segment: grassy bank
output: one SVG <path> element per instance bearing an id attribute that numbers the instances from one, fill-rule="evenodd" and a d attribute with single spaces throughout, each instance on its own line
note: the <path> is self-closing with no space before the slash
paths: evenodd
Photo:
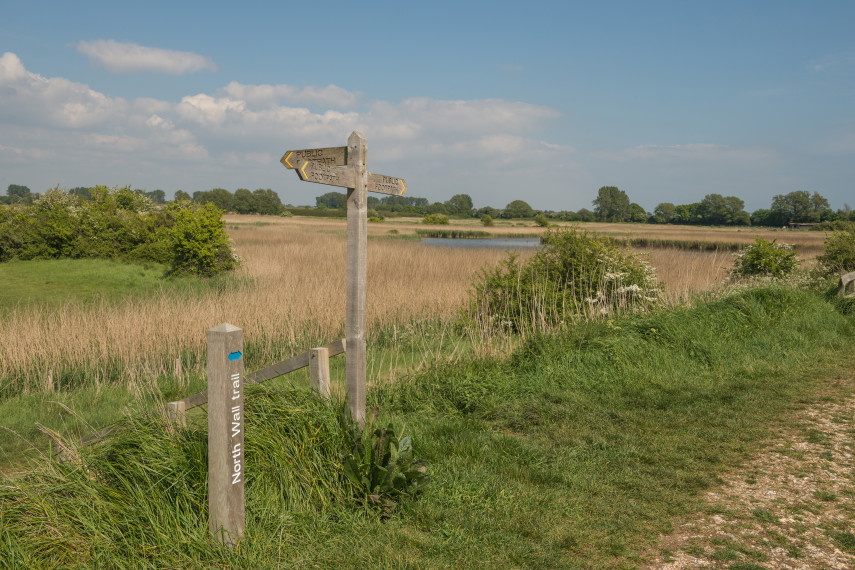
<path id="1" fill-rule="evenodd" d="M 176 432 L 158 419 L 127 420 L 127 428 L 102 445 L 80 451 L 80 465 L 40 461 L 27 477 L 5 480 L 0 488 L 0 559 L 27 567 L 177 567 L 199 565 L 249 568 L 298 567 L 520 567 L 559 568 L 634 567 L 658 533 L 669 530 L 673 518 L 697 508 L 698 492 L 716 481 L 716 474 L 746 457 L 793 407 L 810 401 L 821 379 L 852 370 L 855 335 L 851 306 L 841 307 L 814 293 L 773 287 L 746 291 L 718 300 L 580 327 L 559 336 L 533 338 L 507 359 L 464 358 L 370 390 L 369 401 L 380 407 L 382 417 L 414 436 L 417 453 L 429 459 L 432 484 L 418 499 L 403 501 L 389 517 L 353 498 L 340 467 L 343 437 L 335 406 L 323 406 L 300 390 L 258 388 L 248 393 L 247 430 L 248 519 L 246 540 L 232 552 L 213 545 L 207 536 L 204 425 L 199 422 Z"/>

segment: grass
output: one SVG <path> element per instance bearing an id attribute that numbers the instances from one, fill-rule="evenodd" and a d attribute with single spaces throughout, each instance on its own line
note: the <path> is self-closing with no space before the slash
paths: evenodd
<path id="1" fill-rule="evenodd" d="M 700 492 L 716 482 L 716 475 L 747 456 L 794 407 L 810 401 L 818 380 L 852 366 L 855 323 L 817 293 L 770 287 L 745 291 L 718 300 L 582 326 L 559 335 L 534 337 L 507 359 L 465 357 L 456 363 L 436 364 L 397 382 L 373 387 L 368 404 L 381 407 L 381 421 L 401 426 L 413 436 L 417 453 L 428 459 L 432 484 L 417 500 L 403 500 L 389 517 L 352 499 L 338 467 L 343 441 L 334 406 L 326 406 L 302 392 L 280 387 L 255 387 L 247 394 L 247 535 L 235 550 L 220 549 L 208 539 L 205 500 L 204 426 L 194 422 L 185 430 L 175 430 L 156 417 L 126 420 L 127 428 L 103 444 L 81 452 L 79 465 L 40 460 L 27 477 L 3 481 L 0 488 L 0 558 L 24 566 L 103 567 L 158 567 L 217 566 L 245 568 L 292 567 L 497 567 L 582 568 L 632 567 L 643 562 L 643 552 L 678 517 L 701 507 Z M 833 536 L 842 548 L 851 548 L 851 533 Z M 728 560 L 739 545 L 726 545 L 721 557 Z"/>
<path id="2" fill-rule="evenodd" d="M 90 301 L 103 298 L 118 299 L 128 296 L 146 294 L 158 290 L 163 284 L 162 277 L 167 267 L 154 264 L 147 267 L 108 260 L 96 259 L 78 260 L 63 259 L 51 260 L 15 261 L 3 264 L 3 286 L 0 290 L 0 310 L 20 304 L 35 304 L 56 306 L 67 302 L 70 297 L 83 301 Z"/>

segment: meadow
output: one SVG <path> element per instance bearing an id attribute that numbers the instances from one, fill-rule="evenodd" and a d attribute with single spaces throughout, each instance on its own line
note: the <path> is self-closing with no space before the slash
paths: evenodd
<path id="1" fill-rule="evenodd" d="M 555 335 L 483 335 L 455 326 L 475 276 L 506 257 L 502 250 L 431 248 L 415 242 L 416 220 L 393 220 L 369 224 L 368 291 L 369 406 L 379 406 L 382 419 L 411 435 L 434 480 L 421 497 L 402 501 L 391 515 L 354 499 L 353 490 L 339 475 L 335 460 L 343 438 L 333 407 L 321 406 L 302 389 L 307 381 L 300 374 L 251 390 L 248 396 L 247 454 L 248 532 L 245 543 L 231 552 L 208 540 L 205 504 L 204 409 L 192 414 L 187 429 L 174 429 L 154 413 L 163 403 L 204 389 L 204 331 L 226 320 L 244 329 L 248 371 L 343 336 L 345 227 L 343 220 L 228 215 L 226 225 L 242 264 L 235 275 L 209 280 L 159 280 L 156 268 L 93 266 L 88 277 L 49 263 L 13 264 L 18 291 L 7 290 L 0 315 L 4 391 L 0 405 L 0 463 L 11 478 L 0 482 L 0 555 L 21 566 L 114 567 L 170 567 L 196 565 L 249 568 L 268 567 L 635 567 L 644 562 L 644 553 L 677 517 L 699 508 L 699 492 L 714 484 L 718 474 L 754 453 L 794 406 L 812 401 L 824 378 L 851 370 L 855 331 L 851 310 L 821 293 L 782 285 L 729 289 L 725 283 L 732 252 L 649 246 L 644 251 L 665 289 L 666 306 L 652 313 L 586 322 Z M 655 234 L 655 239 L 752 241 L 753 233 L 711 228 L 682 228 L 682 234 Z M 76 438 L 117 420 L 127 428 L 97 446 L 75 449 Z M 800 242 L 799 254 L 810 264 L 818 238 L 806 232 L 769 232 L 787 243 Z M 497 235 L 538 233 L 532 223 L 514 222 L 488 229 Z M 585 229 L 634 235 L 650 226 L 582 224 Z M 58 444 L 70 447 L 76 462 L 59 464 L 45 450 Z M 343 358 L 333 359 L 333 382 L 343 383 Z M 84 285 L 98 275 L 114 275 L 102 280 L 101 294 Z M 851 383 L 842 383 L 835 396 L 851 393 Z M 67 296 L 56 294 L 64 281 Z"/>

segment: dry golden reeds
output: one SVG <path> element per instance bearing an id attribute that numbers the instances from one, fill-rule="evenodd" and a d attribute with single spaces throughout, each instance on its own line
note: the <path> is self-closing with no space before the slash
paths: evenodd
<path id="1" fill-rule="evenodd" d="M 150 297 L 82 304 L 72 300 L 60 307 L 20 306 L 10 308 L 0 322 L 2 383 L 11 392 L 43 390 L 46 376 L 51 373 L 58 388 L 66 388 L 69 381 L 90 382 L 120 381 L 143 392 L 152 388 L 152 377 L 175 374 L 177 358 L 181 376 L 201 371 L 204 358 L 206 329 L 226 321 L 244 329 L 245 340 L 257 362 L 247 364 L 262 366 L 343 336 L 345 308 L 345 220 L 229 216 L 227 227 L 243 264 L 227 287 L 209 288 L 203 293 L 177 293 L 171 289 Z M 411 326 L 415 321 L 451 322 L 466 299 L 474 277 L 483 267 L 496 265 L 507 253 L 494 249 L 459 249 L 430 247 L 411 241 L 396 239 L 376 239 L 397 228 L 401 234 L 413 233 L 406 223 L 369 224 L 368 273 L 368 339 L 382 328 Z M 730 255 L 654 250 L 649 257 L 672 302 L 680 301 L 723 280 Z"/>

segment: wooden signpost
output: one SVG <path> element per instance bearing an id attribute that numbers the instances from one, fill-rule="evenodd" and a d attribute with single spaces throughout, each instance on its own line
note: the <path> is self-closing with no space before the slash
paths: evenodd
<path id="1" fill-rule="evenodd" d="M 287 168 L 296 170 L 300 180 L 347 188 L 347 253 L 346 276 L 347 280 L 346 315 L 346 390 L 349 410 L 352 419 L 362 426 L 365 420 L 366 384 L 366 345 L 365 338 L 367 274 L 367 191 L 393 195 L 403 195 L 407 188 L 404 179 L 366 172 L 366 140 L 360 132 L 354 132 L 349 136 L 347 147 L 294 150 L 286 151 L 280 162 Z"/>
<path id="2" fill-rule="evenodd" d="M 227 323 L 223 323 L 207 331 L 208 349 L 208 470 L 209 530 L 222 544 L 235 545 L 242 537 L 245 526 L 245 478 L 243 370 L 243 337 L 241 329 Z"/>

